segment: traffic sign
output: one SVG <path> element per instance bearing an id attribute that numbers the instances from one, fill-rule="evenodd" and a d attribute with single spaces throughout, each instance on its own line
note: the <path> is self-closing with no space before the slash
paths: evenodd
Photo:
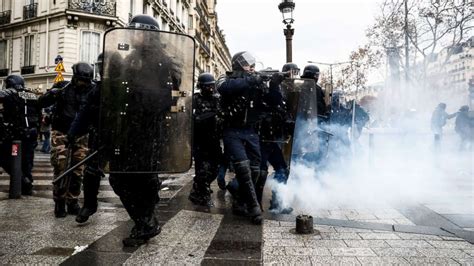
<path id="1" fill-rule="evenodd" d="M 55 68 L 55 70 L 53 71 L 58 72 L 65 72 L 65 69 L 63 64 L 62 61 L 60 61 Z"/>
<path id="2" fill-rule="evenodd" d="M 58 72 L 56 77 L 55 78 L 53 82 L 56 83 L 61 82 L 59 81 L 64 81 L 64 77 L 63 77 L 61 72 Z"/>

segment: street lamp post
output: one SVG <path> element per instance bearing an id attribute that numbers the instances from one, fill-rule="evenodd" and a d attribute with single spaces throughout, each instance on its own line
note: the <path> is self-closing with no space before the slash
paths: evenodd
<path id="1" fill-rule="evenodd" d="M 282 1 L 278 6 L 279 9 L 282 14 L 283 18 L 283 22 L 286 26 L 286 29 L 284 29 L 284 34 L 286 38 L 286 62 L 292 62 L 292 41 L 294 33 L 294 29 L 291 26 L 294 21 L 293 16 L 293 11 L 295 7 L 295 3 L 291 0 L 282 0 Z"/>

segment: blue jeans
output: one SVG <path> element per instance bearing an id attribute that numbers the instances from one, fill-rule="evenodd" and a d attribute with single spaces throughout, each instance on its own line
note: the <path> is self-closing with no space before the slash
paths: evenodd
<path id="1" fill-rule="evenodd" d="M 41 132 L 41 133 L 43 137 L 44 138 L 43 143 L 41 150 L 41 151 L 46 153 L 50 152 L 51 148 L 50 143 L 51 145 L 50 138 L 51 132 L 49 131 L 44 131 L 46 132 Z"/>

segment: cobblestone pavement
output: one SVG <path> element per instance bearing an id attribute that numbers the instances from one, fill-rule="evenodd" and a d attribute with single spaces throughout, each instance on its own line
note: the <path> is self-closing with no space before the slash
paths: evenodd
<path id="1" fill-rule="evenodd" d="M 86 264 L 188 264 L 193 265 L 240 264 L 329 265 L 333 264 L 344 265 L 428 264 L 447 265 L 474 265 L 474 234 L 471 230 L 474 226 L 468 213 L 463 210 L 453 213 L 453 201 L 438 199 L 450 205 L 448 209 L 452 213 L 444 213 L 442 207 L 436 208 L 435 203 L 424 203 L 404 209 L 396 206 L 378 204 L 376 208 L 360 208 L 341 206 L 329 209 L 322 209 L 312 213 L 318 233 L 310 235 L 297 235 L 293 233 L 296 212 L 292 215 L 276 215 L 266 212 L 264 225 L 252 226 L 246 218 L 233 216 L 229 210 L 230 201 L 228 196 L 213 183 L 215 208 L 194 207 L 186 198 L 191 187 L 192 170 L 185 174 L 164 176 L 165 182 L 160 194 L 162 200 L 157 208 L 163 229 L 162 233 L 140 248 L 124 249 L 120 240 L 127 235 L 131 227 L 131 223 L 119 200 L 109 188 L 107 179 L 102 180 L 101 195 L 98 213 L 94 215 L 89 223 L 83 226 L 77 225 L 72 216 L 62 219 L 54 219 L 52 202 L 49 189 L 38 189 L 34 195 L 17 200 L 9 200 L 5 189 L 0 196 L 0 264 L 48 264 L 81 265 Z M 460 188 L 466 189 L 466 182 L 470 177 L 460 173 Z M 269 193 L 267 189 L 264 204 L 268 203 Z M 48 180 L 40 178 L 44 182 L 46 187 Z"/>

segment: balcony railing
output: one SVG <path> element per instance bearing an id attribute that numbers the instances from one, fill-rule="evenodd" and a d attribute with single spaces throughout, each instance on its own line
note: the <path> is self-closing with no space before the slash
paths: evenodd
<path id="1" fill-rule="evenodd" d="M 32 3 L 34 4 L 26 5 L 23 8 L 23 18 L 24 20 L 33 18 L 37 17 L 37 15 L 38 3 Z"/>
<path id="2" fill-rule="evenodd" d="M 166 0 L 162 0 L 162 4 L 167 7 L 168 5 Z"/>
<path id="3" fill-rule="evenodd" d="M 116 16 L 116 2 L 104 1 L 95 2 L 97 1 L 72 0 L 68 0 L 68 9 L 76 11 L 90 13 L 98 15 L 109 16 Z"/>
<path id="4" fill-rule="evenodd" d="M 197 12 L 200 18 L 200 21 L 201 23 L 208 32 L 209 33 L 211 33 L 211 29 L 209 24 L 206 20 L 204 15 L 199 7 L 199 6 L 194 9 L 197 11 Z"/>
<path id="5" fill-rule="evenodd" d="M 211 55 L 210 52 L 210 50 L 208 46 L 203 40 L 200 33 L 196 33 L 196 36 L 195 36 L 198 41 L 200 46 L 205 53 L 209 56 Z"/>
<path id="6" fill-rule="evenodd" d="M 28 74 L 34 74 L 35 72 L 35 65 L 31 65 L 33 66 L 25 66 L 21 67 L 21 75 Z"/>
<path id="7" fill-rule="evenodd" d="M 8 76 L 9 72 L 9 69 L 0 69 L 0 77 Z"/>
<path id="8" fill-rule="evenodd" d="M 2 25 L 10 23 L 11 19 L 11 11 L 9 10 L 1 12 L 0 13 L 0 25 Z"/>

